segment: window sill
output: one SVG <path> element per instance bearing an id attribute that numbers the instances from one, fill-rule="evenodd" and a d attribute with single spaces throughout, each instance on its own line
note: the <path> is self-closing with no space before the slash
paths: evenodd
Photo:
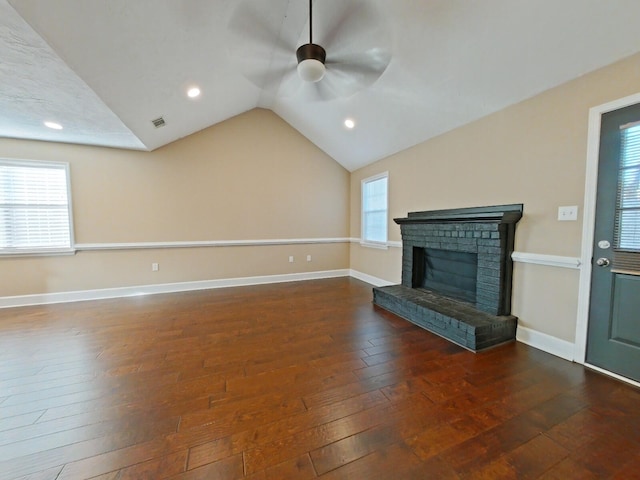
<path id="1" fill-rule="evenodd" d="M 77 249 L 73 248 L 66 249 L 44 249 L 30 250 L 26 249 L 6 250 L 0 250 L 0 258 L 28 257 L 39 256 L 52 256 L 71 255 L 75 255 Z"/>
<path id="2" fill-rule="evenodd" d="M 383 250 L 387 250 L 389 245 L 385 242 L 374 242 L 361 240 L 359 244 L 363 247 L 371 248 Z"/>

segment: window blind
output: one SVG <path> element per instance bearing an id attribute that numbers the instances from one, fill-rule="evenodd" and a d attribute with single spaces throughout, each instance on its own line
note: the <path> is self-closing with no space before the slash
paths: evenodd
<path id="1" fill-rule="evenodd" d="M 385 175 L 363 180 L 362 185 L 362 239 L 364 242 L 387 243 L 387 237 L 388 179 L 386 174 Z"/>
<path id="2" fill-rule="evenodd" d="M 0 253 L 21 253 L 35 251 L 71 249 L 71 223 L 68 178 L 68 168 L 67 164 L 22 162 L 0 160 Z"/>
<path id="3" fill-rule="evenodd" d="M 640 122 L 621 126 L 620 142 L 621 141 L 619 169 L 614 231 L 614 253 L 613 270 L 621 273 L 640 274 Z"/>

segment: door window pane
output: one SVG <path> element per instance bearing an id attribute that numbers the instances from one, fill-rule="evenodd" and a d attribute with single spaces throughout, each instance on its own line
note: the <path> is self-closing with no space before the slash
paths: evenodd
<path id="1" fill-rule="evenodd" d="M 618 195 L 616 209 L 615 242 L 615 247 L 620 250 L 640 252 L 640 123 L 621 127 L 621 150 L 620 167 L 618 177 Z"/>

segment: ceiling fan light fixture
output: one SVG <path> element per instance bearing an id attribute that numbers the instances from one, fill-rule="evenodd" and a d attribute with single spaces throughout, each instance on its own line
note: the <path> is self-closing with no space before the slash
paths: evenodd
<path id="1" fill-rule="evenodd" d="M 298 74 L 303 81 L 310 82 L 318 82 L 323 78 L 326 70 L 324 63 L 326 59 L 326 52 L 322 46 L 311 43 L 300 46 L 297 50 L 296 55 L 298 62 L 298 66 L 297 68 Z"/>
<path id="2" fill-rule="evenodd" d="M 313 59 L 307 59 L 299 63 L 297 69 L 299 77 L 304 81 L 309 82 L 317 82 L 321 80 L 324 76 L 325 72 L 325 67 L 323 63 L 317 60 Z"/>

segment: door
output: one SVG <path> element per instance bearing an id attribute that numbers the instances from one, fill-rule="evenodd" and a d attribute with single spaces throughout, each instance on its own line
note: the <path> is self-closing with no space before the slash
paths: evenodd
<path id="1" fill-rule="evenodd" d="M 640 104 L 607 113 L 602 116 L 596 208 L 588 335 L 586 359 L 588 363 L 640 382 Z"/>

